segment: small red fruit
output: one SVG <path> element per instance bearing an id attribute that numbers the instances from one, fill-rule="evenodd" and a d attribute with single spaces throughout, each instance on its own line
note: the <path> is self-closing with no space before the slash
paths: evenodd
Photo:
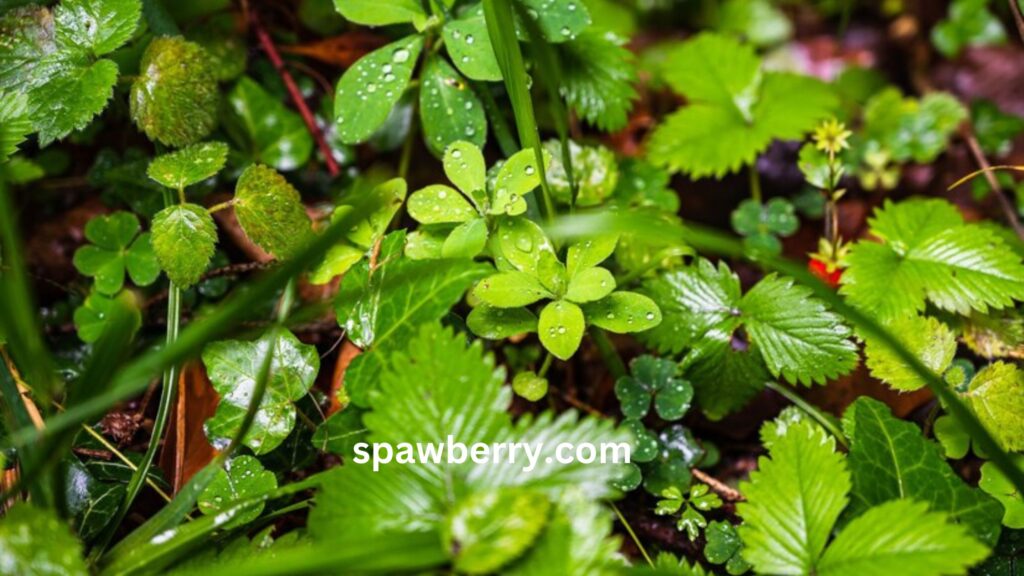
<path id="1" fill-rule="evenodd" d="M 825 262 L 816 258 L 813 258 L 808 261 L 808 270 L 832 288 L 835 288 L 839 286 L 842 270 L 833 264 Z"/>

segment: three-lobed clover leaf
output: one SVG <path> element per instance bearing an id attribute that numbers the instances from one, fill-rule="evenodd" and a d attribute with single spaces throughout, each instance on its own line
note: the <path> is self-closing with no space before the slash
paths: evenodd
<path id="1" fill-rule="evenodd" d="M 633 360 L 630 367 L 631 375 L 619 378 L 615 385 L 615 392 L 621 404 L 623 415 L 629 419 L 640 419 L 646 416 L 653 400 L 657 414 L 664 420 L 671 421 L 680 419 L 689 408 L 693 395 L 693 388 L 689 382 L 676 376 L 678 368 L 677 362 L 644 355 Z"/>
<path id="2" fill-rule="evenodd" d="M 704 555 L 707 561 L 716 565 L 724 564 L 727 573 L 731 575 L 737 575 L 745 573 L 750 569 L 750 565 L 742 556 L 742 543 L 734 525 L 727 521 L 711 521 L 704 530 L 706 541 L 704 549 Z"/>
<path id="3" fill-rule="evenodd" d="M 160 268 L 155 255 L 150 233 L 140 233 L 141 228 L 138 218 L 133 214 L 126 212 L 116 212 L 106 216 L 98 216 L 89 221 L 85 228 L 85 236 L 92 243 L 79 248 L 75 253 L 73 261 L 76 268 L 84 275 L 94 277 L 96 291 L 106 295 L 114 295 L 123 287 L 126 270 L 134 285 L 145 286 L 153 283 L 159 275 Z"/>
<path id="4" fill-rule="evenodd" d="M 264 467 L 257 458 L 243 454 L 227 461 L 199 496 L 197 503 L 201 512 L 206 515 L 218 514 L 241 501 L 252 499 L 275 490 L 278 485 L 275 475 Z M 229 521 L 222 523 L 221 527 L 227 529 L 244 525 L 258 518 L 265 505 L 261 502 L 234 512 Z"/>
<path id="5" fill-rule="evenodd" d="M 979 488 L 1000 502 L 1003 508 L 1002 525 L 1017 530 L 1024 528 L 1024 498 L 1010 480 L 991 462 L 986 462 L 981 467 L 981 477 L 979 481 Z M 1014 460 L 1018 467 L 1024 466 L 1024 457 L 1018 456 Z"/>
<path id="6" fill-rule="evenodd" d="M 657 502 L 655 513 L 659 515 L 674 515 L 682 511 L 677 521 L 677 529 L 685 532 L 692 543 L 707 525 L 707 521 L 702 513 L 722 506 L 722 501 L 718 495 L 710 491 L 706 484 L 699 483 L 692 486 L 685 497 L 678 487 L 674 486 L 664 489 L 660 495 L 662 499 Z"/>
<path id="7" fill-rule="evenodd" d="M 212 385 L 221 397 L 214 416 L 204 424 L 207 436 L 215 446 L 220 446 L 237 432 L 251 400 L 256 383 L 267 354 L 272 354 L 269 381 L 252 425 L 242 442 L 258 455 L 266 454 L 281 444 L 293 429 L 296 419 L 295 402 L 304 397 L 312 385 L 319 368 L 319 356 L 314 346 L 302 344 L 293 334 L 285 330 L 271 330 L 255 341 L 234 340 L 213 342 L 204 348 L 202 358 Z"/>
<path id="8" fill-rule="evenodd" d="M 756 251 L 774 255 L 781 254 L 782 247 L 779 237 L 786 237 L 795 233 L 799 227 L 799 222 L 792 204 L 787 199 L 775 197 L 763 204 L 753 199 L 744 200 L 731 214 L 731 223 L 734 230 L 744 238 L 744 243 Z"/>

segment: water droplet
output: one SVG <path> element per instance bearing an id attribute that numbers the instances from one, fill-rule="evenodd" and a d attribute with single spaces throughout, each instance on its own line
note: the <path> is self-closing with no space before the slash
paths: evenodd
<path id="1" fill-rule="evenodd" d="M 470 110 L 473 108 L 473 104 L 471 101 L 467 101 L 466 103 L 465 101 L 464 107 L 466 110 Z"/>
<path id="2" fill-rule="evenodd" d="M 463 57 L 462 55 L 461 61 L 464 63 L 468 63 L 470 59 L 469 58 L 468 56 L 464 55 Z"/>
<path id="3" fill-rule="evenodd" d="M 647 320 L 651 321 L 655 318 L 655 314 L 652 312 L 648 312 L 645 317 L 646 317 Z"/>
<path id="4" fill-rule="evenodd" d="M 376 91 L 377 87 L 375 83 L 369 83 L 366 88 L 368 92 L 372 93 Z"/>
<path id="5" fill-rule="evenodd" d="M 569 5 L 568 3 L 567 9 L 570 11 L 575 11 L 577 8 L 575 4 L 571 3 Z"/>
<path id="6" fill-rule="evenodd" d="M 394 51 L 392 59 L 395 63 L 403 63 L 409 60 L 410 56 L 409 50 L 404 48 L 399 48 Z"/>
<path id="7" fill-rule="evenodd" d="M 474 128 L 470 126 L 466 127 L 465 132 L 466 136 L 471 137 L 475 134 L 475 128 Z"/>
<path id="8" fill-rule="evenodd" d="M 566 329 L 565 326 L 559 326 L 557 330 L 559 334 L 564 334 L 566 333 Z"/>
<path id="9" fill-rule="evenodd" d="M 456 149 L 452 151 L 451 155 L 453 158 L 458 159 L 462 157 L 462 153 L 460 149 Z"/>
<path id="10" fill-rule="evenodd" d="M 528 237 L 524 236 L 519 236 L 516 240 L 515 244 L 518 249 L 524 252 L 529 252 L 533 250 L 533 244 L 532 240 Z"/>
<path id="11" fill-rule="evenodd" d="M 395 75 L 390 73 L 387 73 L 382 79 L 386 82 L 391 82 L 395 80 Z"/>
<path id="12" fill-rule="evenodd" d="M 528 176 L 532 176 L 535 172 L 535 168 L 531 165 L 529 165 L 525 167 L 525 174 Z"/>
<path id="13" fill-rule="evenodd" d="M 563 26 L 561 30 L 562 35 L 567 36 L 571 35 L 571 31 L 567 26 Z"/>
<path id="14" fill-rule="evenodd" d="M 468 44 L 473 44 L 475 40 L 472 34 L 467 34 L 465 41 Z"/>
<path id="15" fill-rule="evenodd" d="M 615 318 L 615 314 L 612 312 L 608 312 L 606 316 L 607 319 L 613 319 Z"/>
<path id="16" fill-rule="evenodd" d="M 437 195 L 439 199 L 445 199 L 447 196 L 447 192 L 444 190 L 440 190 Z"/>

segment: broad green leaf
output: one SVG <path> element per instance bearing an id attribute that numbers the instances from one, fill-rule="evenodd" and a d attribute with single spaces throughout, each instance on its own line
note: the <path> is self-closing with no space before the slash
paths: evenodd
<path id="1" fill-rule="evenodd" d="M 125 492 L 125 484 L 104 482 L 98 480 L 84 464 L 74 458 L 69 458 L 59 464 L 64 488 L 63 495 L 68 514 L 74 517 L 74 525 L 80 539 L 87 542 L 103 530 L 111 520 L 123 500 Z"/>
<path id="2" fill-rule="evenodd" d="M 98 216 L 89 221 L 85 229 L 85 235 L 93 244 L 83 246 L 75 252 L 74 261 L 75 266 L 82 274 L 94 277 L 96 290 L 107 295 L 114 295 L 122 288 L 126 270 L 134 283 L 140 286 L 152 284 L 160 273 L 153 251 L 148 233 L 139 234 L 140 225 L 138 220 L 133 214 L 126 212 L 117 212 L 107 216 Z"/>
<path id="3" fill-rule="evenodd" d="M 574 354 L 581 343 L 585 326 L 584 313 L 578 306 L 568 301 L 558 300 L 549 303 L 542 309 L 538 319 L 537 332 L 544 347 L 559 359 L 566 360 Z"/>
<path id="4" fill-rule="evenodd" d="M 393 178 L 375 185 L 369 193 L 383 201 L 382 205 L 371 213 L 363 220 L 356 224 L 346 237 L 353 244 L 369 250 L 373 245 L 384 233 L 405 200 L 407 185 L 403 178 Z M 332 222 L 336 222 L 352 209 L 350 203 L 339 207 L 332 216 Z M 353 202 L 353 198 L 346 198 L 347 202 Z"/>
<path id="5" fill-rule="evenodd" d="M 473 80 L 490 81 L 501 81 L 502 77 L 491 43 L 481 4 L 474 8 L 468 10 L 457 19 L 449 20 L 442 28 L 444 44 L 453 63 L 464 75 Z"/>
<path id="6" fill-rule="evenodd" d="M 411 217 L 422 224 L 457 223 L 466 222 L 479 216 L 474 208 L 461 193 L 446 185 L 430 185 L 411 194 L 409 198 L 407 208 Z"/>
<path id="7" fill-rule="evenodd" d="M 449 145 L 445 152 L 443 159 L 443 164 L 445 172 L 450 181 L 470 199 L 474 198 L 474 192 L 486 191 L 486 170 L 484 157 L 479 147 L 470 142 L 460 140 Z"/>
<path id="8" fill-rule="evenodd" d="M 622 45 L 623 39 L 592 29 L 587 29 L 575 39 L 560 46 L 558 53 L 562 75 L 560 91 L 566 102 L 580 118 L 604 132 L 614 132 L 625 127 L 634 101 L 638 96 L 635 88 L 637 84 L 635 59 L 633 53 Z"/>
<path id="9" fill-rule="evenodd" d="M 273 96 L 248 76 L 242 76 L 228 94 L 227 99 L 231 113 L 229 123 L 237 126 L 239 130 L 228 130 L 236 145 L 248 161 L 264 163 L 282 171 L 293 170 L 302 166 L 309 160 L 313 149 L 313 141 L 305 124 L 300 115 L 286 107 L 279 99 Z"/>
<path id="10" fill-rule="evenodd" d="M 710 33 L 704 33 L 675 47 L 667 56 L 663 73 L 666 82 L 677 92 L 692 100 L 735 107 L 739 113 L 748 112 L 756 97 L 757 84 L 760 80 L 760 70 L 761 62 L 752 46 L 745 45 L 729 37 Z"/>
<path id="11" fill-rule="evenodd" d="M 744 325 L 751 339 L 758 344 L 769 371 L 776 376 L 782 375 L 786 380 L 808 384 L 815 382 L 822 383 L 852 370 L 858 362 L 856 346 L 848 339 L 852 331 L 843 324 L 839 316 L 827 310 L 821 302 L 814 298 L 808 288 L 795 284 L 790 280 L 768 275 L 752 288 L 741 300 L 738 307 L 744 319 Z"/>
<path id="12" fill-rule="evenodd" d="M 618 163 L 614 153 L 606 147 L 598 145 L 580 145 L 569 139 L 568 144 L 574 180 L 577 187 L 576 205 L 586 207 L 599 205 L 612 194 L 618 182 L 619 174 Z M 563 155 L 561 141 L 552 139 L 545 142 L 545 150 L 552 156 L 545 174 L 554 198 L 563 204 L 568 205 L 572 203 L 572 189 L 567 171 L 563 161 Z"/>
<path id="13" fill-rule="evenodd" d="M 766 381 L 771 379 L 756 344 L 734 337 L 735 323 L 728 323 L 722 326 L 725 330 L 712 329 L 698 341 L 684 359 L 685 377 L 693 382 L 697 399 L 704 413 L 710 418 L 716 420 L 742 407 L 763 389 Z M 663 320 L 662 325 L 673 320 Z"/>
<path id="14" fill-rule="evenodd" d="M 1011 451 L 1024 450 L 1024 421 L 1020 417 L 1024 410 L 1024 373 L 1013 364 L 996 362 L 979 371 L 971 381 L 968 390 L 963 396 L 980 421 L 1004 448 Z"/>
<path id="15" fill-rule="evenodd" d="M 199 45 L 185 40 L 181 37 L 159 37 L 152 40 L 143 55 L 139 74 L 132 83 L 130 100 L 132 117 L 136 124 L 150 139 L 171 146 L 180 147 L 194 143 L 206 137 L 217 124 L 220 94 L 207 54 Z"/>
<path id="16" fill-rule="evenodd" d="M 936 48 L 946 57 L 952 59 L 968 46 L 981 46 L 1005 43 L 1006 33 L 998 17 L 990 11 L 986 0 L 955 0 L 950 3 L 948 17 L 936 25 L 931 32 L 931 39 Z"/>
<path id="17" fill-rule="evenodd" d="M 1000 502 L 1003 508 L 1002 517 L 1002 524 L 1008 528 L 1019 530 L 1024 527 L 1024 498 L 1017 490 L 1009 479 L 992 462 L 985 462 L 981 467 L 981 477 L 979 483 L 979 488 Z M 1015 460 L 1017 467 L 1024 466 L 1024 458 L 1017 456 Z"/>
<path id="18" fill-rule="evenodd" d="M 974 224 L 966 224 L 953 206 L 940 199 L 917 199 L 894 203 L 888 200 L 869 222 L 873 234 L 881 239 L 883 243 L 861 240 L 853 245 L 846 259 L 847 267 L 842 276 L 841 292 L 855 306 L 875 315 L 882 322 L 924 311 L 926 300 L 941 309 L 966 315 L 973 310 L 985 313 L 991 308 L 999 309 L 1012 305 L 1014 300 L 1024 299 L 1024 268 L 1019 257 L 991 230 Z"/>
<path id="19" fill-rule="evenodd" d="M 908 316 L 895 319 L 888 325 L 892 332 L 896 334 L 905 348 L 934 372 L 941 375 L 950 365 L 956 352 L 956 338 L 953 332 L 944 324 L 935 318 L 918 316 Z M 898 390 L 909 391 L 923 388 L 926 384 L 910 367 L 891 350 L 882 343 L 870 338 L 865 343 L 866 364 L 872 375 Z"/>
<path id="20" fill-rule="evenodd" d="M 844 432 L 850 440 L 848 463 L 852 476 L 851 513 L 857 515 L 872 507 L 891 500 L 910 499 L 929 504 L 931 510 L 948 512 L 951 520 L 970 526 L 971 533 L 980 540 L 991 545 L 998 541 L 1000 512 L 998 504 L 979 490 L 969 487 L 946 462 L 939 445 L 924 438 L 920 429 L 913 423 L 900 420 L 894 417 L 887 406 L 870 398 L 860 398 L 847 409 L 843 419 Z"/>
<path id="21" fill-rule="evenodd" d="M 32 123 L 28 116 L 28 98 L 23 94 L 0 90 L 0 162 L 6 162 L 17 151 L 18 147 L 33 130 Z"/>
<path id="22" fill-rule="evenodd" d="M 410 232 L 407 237 L 405 249 L 405 256 L 414 260 L 441 259 L 441 251 L 445 237 L 444 231 L 432 229 L 428 229 L 421 227 L 421 229 Z"/>
<path id="23" fill-rule="evenodd" d="M 439 157 L 443 155 L 447 147 L 457 141 L 466 141 L 481 147 L 486 143 L 487 121 L 483 107 L 472 86 L 465 81 L 445 60 L 437 56 L 427 57 L 422 73 L 419 104 L 424 138 L 427 147 Z"/>
<path id="24" fill-rule="evenodd" d="M 213 176 L 223 168 L 227 158 L 228 148 L 226 144 L 219 142 L 207 142 L 189 146 L 175 152 L 159 156 L 150 163 L 147 172 L 150 178 L 169 188 L 180 190 L 190 185 L 200 182 Z"/>
<path id="25" fill-rule="evenodd" d="M 362 418 L 364 411 L 354 406 L 347 406 L 340 411 L 330 416 L 318 426 L 312 438 L 312 443 L 318 450 L 339 455 L 347 459 L 354 458 L 354 447 L 356 443 L 365 441 L 369 430 L 363 425 Z"/>
<path id="26" fill-rule="evenodd" d="M 731 33 L 744 38 L 758 47 L 768 47 L 783 42 L 792 36 L 793 26 L 785 12 L 768 0 L 728 0 L 721 5 L 716 18 L 715 27 L 718 31 Z"/>
<path id="27" fill-rule="evenodd" d="M 581 303 L 591 302 L 603 299 L 613 292 L 616 287 L 615 279 L 607 269 L 600 267 L 586 269 L 572 277 L 569 281 L 567 290 L 564 297 L 572 302 Z"/>
<path id="28" fill-rule="evenodd" d="M 288 436 L 295 424 L 296 410 L 293 404 L 308 392 L 319 369 L 319 357 L 315 347 L 303 344 L 287 330 L 269 332 L 254 342 L 235 340 L 213 342 L 205 347 L 202 357 L 212 385 L 221 397 L 215 414 L 206 424 L 207 434 L 216 447 L 228 440 L 236 432 L 247 407 L 263 361 L 267 354 L 272 354 L 270 379 L 253 424 L 243 441 L 258 455 L 270 452 Z"/>
<path id="29" fill-rule="evenodd" d="M 623 415 L 630 419 L 643 419 L 647 414 L 653 399 L 658 416 L 665 420 L 670 421 L 681 419 L 688 409 L 693 396 L 693 389 L 689 382 L 677 377 L 678 366 L 676 362 L 645 355 L 632 360 L 630 367 L 631 375 L 619 378 L 615 385 L 615 392 L 621 404 Z"/>
<path id="30" fill-rule="evenodd" d="M 481 218 L 475 218 L 457 226 L 451 232 L 442 246 L 441 256 L 445 258 L 472 258 L 481 253 L 485 247 L 488 237 L 487 222 Z"/>
<path id="31" fill-rule="evenodd" d="M 310 273 L 309 279 L 312 284 L 321 285 L 329 283 L 336 277 L 346 272 L 356 263 L 364 257 L 366 253 L 365 249 L 347 244 L 339 244 L 331 248 L 324 257 L 323 261 Z"/>
<path id="32" fill-rule="evenodd" d="M 932 92 L 920 99 L 902 97 L 897 88 L 889 88 L 878 93 L 864 105 L 864 133 L 869 142 L 874 141 L 887 151 L 896 162 L 914 161 L 920 163 L 930 163 L 945 150 L 951 137 L 961 122 L 967 118 L 968 112 L 953 95 L 941 92 Z"/>
<path id="33" fill-rule="evenodd" d="M 466 319 L 467 325 L 473 333 L 480 337 L 495 340 L 501 339 L 520 334 L 537 331 L 537 318 L 528 308 L 499 308 L 482 304 L 472 309 Z"/>
<path id="34" fill-rule="evenodd" d="M 411 35 L 380 48 L 362 58 L 346 70 L 338 84 L 335 99 L 335 121 L 341 141 L 347 144 L 355 144 L 367 140 L 386 120 L 390 111 L 406 89 L 423 45 L 423 38 L 419 35 Z M 379 10 L 375 3 L 373 10 Z"/>
<path id="35" fill-rule="evenodd" d="M 514 308 L 528 305 L 543 299 L 550 299 L 556 296 L 546 290 L 535 277 L 523 272 L 515 271 L 498 273 L 481 280 L 474 290 L 474 296 L 488 305 L 500 308 Z"/>
<path id="36" fill-rule="evenodd" d="M 61 138 L 74 131 L 83 129 L 88 125 L 94 116 L 103 110 L 113 94 L 113 88 L 118 76 L 118 69 L 115 63 L 106 59 L 101 59 L 87 67 L 71 69 L 30 93 L 29 104 L 41 143 L 46 144 Z"/>
<path id="37" fill-rule="evenodd" d="M 617 291 L 598 301 L 586 304 L 584 308 L 588 320 L 591 324 L 615 333 L 627 333 L 640 332 L 653 328 L 662 322 L 662 315 L 658 306 L 653 300 L 646 296 L 638 293 L 623 291 Z"/>
<path id="38" fill-rule="evenodd" d="M 486 574 L 494 572 L 524 552 L 535 540 L 546 524 L 550 502 L 544 494 L 525 490 L 501 490 L 477 493 L 465 499 L 445 517 L 442 535 L 446 549 L 458 551 L 454 553 L 454 566 L 456 570 L 469 574 Z"/>
<path id="39" fill-rule="evenodd" d="M 536 153 L 531 149 L 524 149 L 511 156 L 500 167 L 494 182 L 491 197 L 491 214 L 505 214 L 512 216 L 524 213 L 527 208 L 524 196 L 540 185 L 540 174 L 536 166 Z M 551 158 L 548 152 L 543 152 L 545 166 L 551 165 Z"/>
<path id="40" fill-rule="evenodd" d="M 272 492 L 278 485 L 277 480 L 273 473 L 265 469 L 258 459 L 243 454 L 227 461 L 212 481 L 200 495 L 197 502 L 199 508 L 202 513 L 208 515 L 218 514 L 230 509 L 236 503 Z M 265 505 L 261 503 L 230 515 L 230 520 L 223 525 L 228 528 L 245 525 L 259 517 Z"/>
<path id="41" fill-rule="evenodd" d="M 608 258 L 614 251 L 618 241 L 618 235 L 603 235 L 577 242 L 569 245 L 567 256 L 567 272 L 571 279 L 581 272 L 599 264 Z"/>
<path id="42" fill-rule="evenodd" d="M 334 0 L 335 7 L 346 19 L 359 24 L 375 26 L 416 22 L 426 18 L 422 5 L 415 0 L 385 0 L 381 1 L 367 0 Z"/>
<path id="43" fill-rule="evenodd" d="M 897 500 L 877 506 L 849 523 L 839 534 L 825 552 L 814 573 L 823 576 L 862 576 L 868 574 L 897 574 L 909 576 L 938 576 L 948 574 L 965 574 L 967 568 L 985 558 L 989 551 L 985 546 L 976 541 L 964 527 L 948 523 L 943 513 L 929 512 L 927 504 L 910 500 Z M 754 561 L 754 568 L 761 570 L 761 565 Z"/>
<path id="44" fill-rule="evenodd" d="M 142 6 L 138 0 L 63 0 L 54 11 L 54 20 L 58 35 L 58 42 L 70 44 L 89 51 L 95 56 L 102 56 L 115 50 L 130 39 L 134 33 L 140 19 Z"/>
<path id="45" fill-rule="evenodd" d="M 305 210 L 298 192 L 284 177 L 271 168 L 257 164 L 248 167 L 238 179 L 234 200 L 234 208 L 240 224 L 248 237 L 258 246 L 280 259 L 287 259 L 302 249 L 312 238 L 311 221 Z"/>
<path id="46" fill-rule="evenodd" d="M 495 236 L 499 250 L 495 256 L 499 270 L 511 268 L 527 273 L 535 277 L 539 275 L 539 266 L 543 255 L 554 256 L 554 249 L 544 232 L 537 224 L 525 218 L 504 217 L 498 220 L 498 226 Z"/>
<path id="47" fill-rule="evenodd" d="M 534 19 L 546 39 L 553 43 L 565 42 L 574 38 L 590 25 L 590 16 L 585 3 L 575 0 L 522 0 L 523 4 L 529 17 Z"/>
<path id="48" fill-rule="evenodd" d="M 202 206 L 188 203 L 167 207 L 156 214 L 152 223 L 152 238 L 153 249 L 160 264 L 172 282 L 182 289 L 187 289 L 198 281 L 207 267 L 214 253 L 217 240 L 216 226 L 211 216 Z"/>
<path id="49" fill-rule="evenodd" d="M 752 564 L 758 574 L 812 574 L 838 517 L 847 504 L 847 495 L 850 489 L 850 475 L 841 454 L 836 453 L 834 439 L 818 426 L 802 422 L 789 427 L 785 434 L 775 439 L 767 457 L 760 457 L 757 471 L 751 473 L 749 482 L 740 483 L 740 490 L 747 500 L 737 505 L 737 513 L 743 521 L 738 530 L 744 544 L 743 557 Z"/>
<path id="50" fill-rule="evenodd" d="M 82 544 L 72 534 L 70 529 L 51 511 L 40 509 L 25 503 L 19 503 L 12 507 L 0 522 L 0 556 L 3 560 L 3 568 L 5 573 L 32 576 L 86 576 L 89 572 L 82 558 Z"/>

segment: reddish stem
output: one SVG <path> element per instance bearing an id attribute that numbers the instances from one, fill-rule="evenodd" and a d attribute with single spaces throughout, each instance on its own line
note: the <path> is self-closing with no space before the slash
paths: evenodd
<path id="1" fill-rule="evenodd" d="M 253 27 L 262 48 L 269 58 L 272 64 L 282 79 L 295 105 L 322 153 L 329 173 L 334 178 L 340 173 L 340 169 L 334 158 L 331 150 L 305 101 L 302 96 L 290 73 L 287 69 L 275 45 L 267 32 L 261 24 L 254 10 L 250 15 Z"/>

